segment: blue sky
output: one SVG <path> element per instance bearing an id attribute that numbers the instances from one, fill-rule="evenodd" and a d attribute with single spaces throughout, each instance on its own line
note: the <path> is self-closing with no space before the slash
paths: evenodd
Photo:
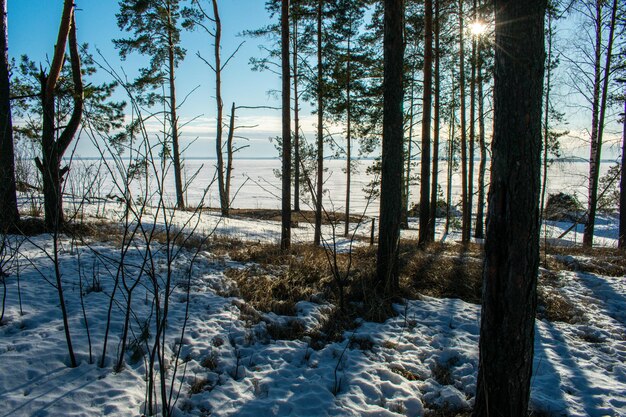
<path id="1" fill-rule="evenodd" d="M 245 29 L 254 29 L 270 23 L 269 16 L 265 9 L 263 0 L 220 0 L 220 13 L 223 27 L 222 54 L 224 59 L 231 54 L 241 42 L 245 43 L 223 73 L 223 98 L 225 110 L 229 110 L 233 100 L 239 105 L 254 106 L 279 106 L 279 101 L 267 94 L 268 90 L 278 90 L 281 82 L 275 74 L 253 72 L 248 63 L 250 56 L 260 56 L 259 45 L 262 41 L 239 36 Z M 197 87 L 189 97 L 180 111 L 181 123 L 197 117 L 197 119 L 183 129 L 183 148 L 195 140 L 185 154 L 195 157 L 214 157 L 214 120 L 215 110 L 213 73 L 195 54 L 199 52 L 210 61 L 212 57 L 213 40 L 201 31 L 183 34 L 182 41 L 188 56 L 178 69 L 177 84 L 179 101 Z M 63 0 L 8 0 L 9 55 L 14 58 L 26 53 L 34 61 L 44 63 L 52 53 L 57 34 Z M 77 24 L 79 43 L 88 42 L 93 53 L 97 47 L 114 68 L 123 68 L 132 77 L 138 68 L 146 58 L 137 55 L 122 62 L 110 39 L 126 36 L 118 29 L 115 15 L 118 10 L 118 0 L 77 0 Z M 280 134 L 280 112 L 273 110 L 240 110 L 239 125 L 259 125 L 253 129 L 242 130 L 237 133 L 250 139 L 250 147 L 241 152 L 240 157 L 272 157 L 278 154 L 267 138 Z M 78 154 L 82 156 L 96 156 L 95 151 L 84 136 L 78 146 Z"/>

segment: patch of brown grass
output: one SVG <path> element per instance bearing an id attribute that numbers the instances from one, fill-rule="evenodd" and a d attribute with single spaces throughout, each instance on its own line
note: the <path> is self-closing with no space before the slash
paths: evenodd
<path id="1" fill-rule="evenodd" d="M 597 247 L 591 248 L 559 246 L 555 245 L 550 245 L 545 247 L 547 262 L 546 267 L 553 270 L 566 270 L 576 272 L 582 272 L 608 276 L 617 277 L 626 275 L 626 257 L 624 251 L 616 248 Z"/>
<path id="2" fill-rule="evenodd" d="M 482 284 L 482 251 L 479 246 L 463 247 L 459 245 L 452 246 L 438 243 L 429 246 L 424 249 L 420 249 L 415 246 L 407 248 L 403 255 L 404 266 L 402 274 L 402 285 L 407 290 L 410 297 L 414 298 L 419 294 L 440 298 L 458 298 L 470 303 L 480 303 Z"/>

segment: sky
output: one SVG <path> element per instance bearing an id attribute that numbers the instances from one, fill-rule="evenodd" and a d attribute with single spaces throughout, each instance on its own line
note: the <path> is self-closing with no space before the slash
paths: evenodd
<path id="1" fill-rule="evenodd" d="M 264 56 L 259 48 L 261 44 L 270 45 L 268 39 L 254 39 L 240 35 L 245 30 L 259 28 L 272 22 L 264 7 L 265 0 L 219 0 L 223 29 L 222 56 L 225 60 L 241 43 L 245 42 L 224 71 L 222 90 L 225 113 L 227 115 L 233 101 L 238 105 L 280 107 L 280 98 L 268 94 L 269 90 L 280 91 L 280 81 L 278 76 L 270 72 L 253 72 L 249 63 L 249 58 Z M 183 32 L 182 44 L 187 50 L 187 56 L 177 70 L 178 101 L 186 100 L 179 112 L 182 129 L 181 147 L 185 150 L 183 157 L 215 157 L 215 123 L 214 74 L 196 55 L 198 51 L 211 62 L 213 41 L 204 31 Z M 9 55 L 16 58 L 25 53 L 33 60 L 44 63 L 54 48 L 63 0 L 8 0 Z M 92 53 L 99 49 L 103 57 L 112 67 L 125 72 L 133 78 L 138 69 L 148 58 L 137 55 L 132 56 L 126 61 L 122 61 L 111 40 L 126 36 L 118 29 L 115 15 L 118 10 L 118 0 L 76 0 L 78 37 L 80 43 L 89 42 Z M 278 157 L 278 152 L 269 138 L 280 135 L 280 112 L 276 110 L 242 110 L 238 112 L 237 125 L 242 126 L 254 126 L 238 130 L 238 145 L 249 145 L 235 157 Z M 587 127 L 591 119 L 577 99 L 567 95 L 567 99 L 557 98 L 557 107 L 567 113 L 568 125 L 562 128 L 571 131 L 572 138 L 562 140 L 563 156 L 588 157 Z M 618 155 L 622 126 L 616 122 L 617 116 L 613 113 L 606 131 L 604 158 L 614 159 Z M 305 105 L 302 114 L 302 125 L 305 135 L 311 137 L 315 131 L 315 117 L 310 114 L 310 107 Z M 88 138 L 82 136 L 77 147 L 77 155 L 85 157 L 97 157 L 97 152 Z M 563 40 L 572 37 L 579 28 L 575 20 L 567 18 L 558 36 Z M 95 80 L 109 81 L 102 73 Z M 121 94 L 116 98 L 124 99 Z"/>
<path id="2" fill-rule="evenodd" d="M 281 106 L 278 98 L 269 96 L 267 91 L 280 89 L 280 81 L 277 75 L 267 72 L 253 72 L 248 62 L 250 57 L 263 55 L 258 46 L 264 41 L 242 36 L 241 32 L 248 29 L 256 29 L 272 22 L 264 7 L 265 0 L 221 0 L 219 4 L 223 29 L 222 58 L 226 60 L 241 42 L 245 42 L 223 72 L 222 94 L 226 115 L 229 111 L 233 101 L 242 106 Z M 205 32 L 197 31 L 192 33 L 185 32 L 182 36 L 182 44 L 187 50 L 186 60 L 179 65 L 176 78 L 179 101 L 187 97 L 180 111 L 180 123 L 184 125 L 181 148 L 186 148 L 185 157 L 215 157 L 215 88 L 213 72 L 195 55 L 199 52 L 211 62 L 213 41 Z M 45 68 L 46 58 L 51 56 L 57 35 L 63 0 L 8 0 L 9 56 L 16 58 L 26 53 L 34 62 L 42 62 Z M 94 56 L 97 48 L 114 69 L 123 69 L 131 77 L 135 75 L 137 70 L 148 58 L 138 55 L 132 56 L 126 61 L 122 61 L 111 40 L 124 37 L 125 33 L 118 28 L 115 15 L 119 9 L 117 0 L 77 0 L 77 26 L 79 43 L 88 43 Z M 238 130 L 237 134 L 250 140 L 238 139 L 240 145 L 251 145 L 240 152 L 239 157 L 277 157 L 278 153 L 268 138 L 280 135 L 280 110 L 247 110 L 241 109 L 238 114 L 238 125 L 257 127 Z M 82 136 L 76 154 L 85 157 L 98 156 L 88 137 Z M 305 131 L 314 131 L 311 117 L 311 124 L 305 119 Z M 97 79 L 109 81 L 103 73 Z"/>

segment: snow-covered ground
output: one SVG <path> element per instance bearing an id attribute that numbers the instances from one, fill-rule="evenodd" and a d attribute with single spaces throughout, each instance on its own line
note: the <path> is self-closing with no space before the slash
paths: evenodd
<path id="1" fill-rule="evenodd" d="M 59 261 L 73 344 L 80 366 L 70 369 L 56 287 L 51 235 L 40 235 L 20 242 L 19 257 L 6 276 L 6 309 L 0 331 L 0 416 L 138 416 L 145 412 L 148 363 L 143 353 L 153 344 L 155 311 L 152 278 L 162 291 L 170 271 L 172 282 L 169 309 L 162 347 L 166 373 L 162 392 L 172 401 L 174 415 L 219 416 L 421 416 L 429 409 L 462 410 L 472 406 L 476 383 L 480 306 L 455 299 L 420 298 L 396 306 L 398 316 L 381 323 L 362 322 L 356 330 L 346 332 L 342 341 L 331 343 L 319 350 L 313 349 L 308 340 L 274 340 L 267 327 L 299 321 L 300 326 L 311 330 L 328 318 L 329 306 L 308 301 L 298 302 L 296 318 L 258 313 L 232 294 L 233 283 L 224 273 L 226 269 L 244 267 L 230 258 L 206 252 L 196 255 L 185 248 L 176 253 L 169 270 L 163 245 L 154 242 L 151 273 L 143 276 L 132 294 L 131 328 L 124 369 L 114 372 L 122 332 L 128 290 L 113 285 L 120 258 L 119 243 L 90 242 L 89 246 L 62 236 Z M 581 311 L 575 324 L 538 320 L 531 402 L 534 409 L 555 416 L 626 416 L 626 283 L 623 277 L 608 277 L 579 272 L 558 272 L 558 291 Z M 202 213 L 197 232 L 211 231 L 249 241 L 276 242 L 280 226 L 275 222 L 241 219 L 222 220 L 216 214 Z M 131 285 L 146 255 L 146 247 L 131 247 L 125 258 L 127 281 Z M 99 367 L 110 299 L 115 290 L 105 367 Z M 86 207 L 86 212 L 98 212 L 114 219 L 120 209 L 111 203 L 108 208 Z M 295 229 L 296 240 L 310 240 L 310 227 Z M 174 223 L 184 225 L 193 214 L 178 211 Z M 156 376 L 155 399 L 161 404 L 161 382 Z M 86 321 L 89 326 L 93 362 L 90 358 Z M 614 229 L 597 236 L 613 240 Z M 564 224 L 551 224 L 555 232 L 568 227 Z M 333 236 L 328 226 L 324 236 Z M 341 250 L 350 242 L 340 241 Z M 147 322 L 149 333 L 141 332 Z M 81 287 L 85 314 L 81 307 Z"/>

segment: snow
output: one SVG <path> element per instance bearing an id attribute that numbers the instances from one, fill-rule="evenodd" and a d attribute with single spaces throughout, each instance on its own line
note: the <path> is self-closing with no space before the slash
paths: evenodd
<path id="1" fill-rule="evenodd" d="M 480 306 L 455 299 L 437 299 L 424 296 L 395 306 L 398 315 L 382 323 L 362 321 L 356 329 L 344 333 L 344 339 L 314 350 L 309 339 L 275 340 L 267 330 L 270 325 L 286 326 L 295 320 L 311 331 L 327 320 L 330 306 L 315 298 L 297 303 L 295 318 L 258 312 L 235 296 L 235 283 L 225 275 L 225 269 L 245 267 L 229 258 L 206 252 L 195 254 L 182 248 L 173 260 L 171 301 L 164 346 L 169 371 L 167 387 L 175 401 L 174 416 L 422 416 L 429 409 L 465 410 L 473 406 L 478 365 Z M 119 243 L 90 242 L 89 247 L 62 235 L 59 258 L 71 332 L 79 366 L 70 368 L 61 315 L 51 259 L 52 236 L 42 235 L 23 240 L 19 252 L 19 275 L 14 266 L 5 280 L 7 287 L 6 310 L 0 330 L 0 416 L 141 416 L 145 411 L 147 362 L 132 357 L 137 347 L 129 345 L 123 370 L 114 371 L 123 327 L 127 291 L 116 288 L 105 366 L 99 367 L 109 303 L 120 255 Z M 626 283 L 623 278 L 579 272 L 560 271 L 557 275 L 558 291 L 582 312 L 576 324 L 537 320 L 531 405 L 535 411 L 557 416 L 626 416 Z M 281 228 L 277 222 L 242 219 L 224 219 L 213 213 L 176 212 L 172 222 L 182 228 L 191 219 L 199 218 L 198 232 L 225 235 L 251 242 L 276 242 Z M 154 337 L 153 290 L 145 276 L 132 295 L 133 313 L 129 343 L 140 338 L 142 324 L 151 321 L 149 341 Z M 140 244 L 127 252 L 128 280 L 132 282 L 147 252 Z M 169 272 L 162 244 L 153 243 L 155 273 L 162 286 Z M 90 364 L 86 327 L 81 307 L 81 279 L 93 353 Z M 310 226 L 294 229 L 295 241 L 307 241 L 313 237 Z M 120 218 L 118 205 L 110 203 L 103 212 L 110 218 Z M 161 219 L 148 216 L 144 220 L 162 227 Z M 84 210 L 88 215 L 102 209 L 89 204 Z M 347 250 L 351 242 L 339 239 L 340 250 Z M 591 260 L 576 255 L 569 260 L 583 263 Z M 87 289 L 99 280 L 101 288 Z M 171 372 L 178 363 L 176 377 Z M 332 234 L 327 226 L 325 236 Z"/>

